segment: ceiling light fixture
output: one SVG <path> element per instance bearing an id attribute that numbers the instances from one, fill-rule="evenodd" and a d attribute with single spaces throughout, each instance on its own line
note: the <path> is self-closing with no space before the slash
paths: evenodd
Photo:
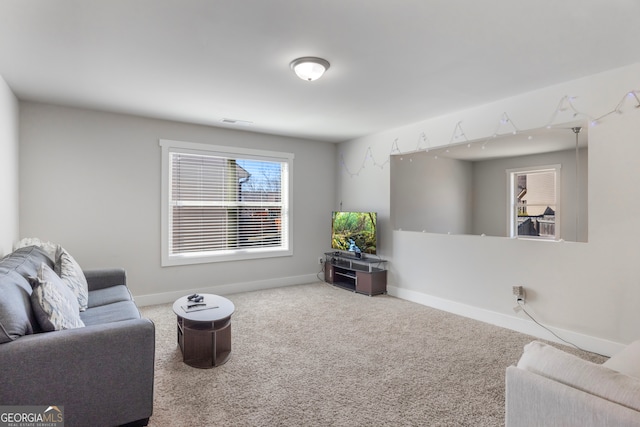
<path id="1" fill-rule="evenodd" d="M 291 69 L 295 72 L 298 77 L 303 80 L 310 81 L 316 80 L 320 78 L 330 66 L 329 62 L 321 58 L 313 57 L 302 57 L 292 61 L 290 64 Z"/>

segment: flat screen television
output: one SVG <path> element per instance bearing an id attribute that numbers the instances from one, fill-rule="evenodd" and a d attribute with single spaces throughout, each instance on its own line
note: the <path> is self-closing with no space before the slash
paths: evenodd
<path id="1" fill-rule="evenodd" d="M 352 252 L 357 255 L 362 254 L 377 254 L 377 212 L 350 212 L 334 211 L 332 214 L 332 225 L 331 248 L 338 251 Z"/>

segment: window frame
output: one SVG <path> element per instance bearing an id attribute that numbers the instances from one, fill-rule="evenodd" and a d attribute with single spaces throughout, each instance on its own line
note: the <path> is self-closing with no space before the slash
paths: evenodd
<path id="1" fill-rule="evenodd" d="M 526 239 L 548 241 L 556 241 L 561 240 L 561 219 L 562 215 L 561 200 L 561 164 L 524 167 L 514 168 L 506 170 L 507 182 L 507 234 L 510 238 L 519 239 Z M 518 174 L 531 173 L 541 173 L 544 172 L 554 172 L 555 176 L 555 207 L 554 236 L 544 237 L 546 236 L 518 236 L 518 221 L 517 208 L 515 200 L 515 191 L 517 183 L 515 177 Z"/>
<path id="2" fill-rule="evenodd" d="M 164 139 L 160 139 L 161 155 L 161 267 L 172 266 L 245 260 L 287 256 L 293 255 L 293 235 L 292 231 L 293 221 L 291 196 L 293 188 L 293 166 L 294 154 L 290 153 L 253 149 L 249 148 L 224 146 Z M 276 247 L 230 249 L 217 251 L 170 254 L 172 230 L 172 211 L 170 206 L 171 194 L 171 153 L 179 153 L 227 157 L 236 159 L 281 162 L 287 165 L 281 188 L 282 212 L 281 245 Z"/>

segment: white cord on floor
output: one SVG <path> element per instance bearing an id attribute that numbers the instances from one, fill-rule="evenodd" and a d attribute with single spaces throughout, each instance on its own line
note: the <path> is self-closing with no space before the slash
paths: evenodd
<path id="1" fill-rule="evenodd" d="M 524 305 L 524 301 L 518 298 L 517 302 L 520 307 L 525 314 L 535 323 L 541 327 L 549 332 L 557 338 L 563 342 L 579 350 L 601 355 L 592 351 L 586 350 L 573 343 L 566 340 L 561 337 L 549 328 L 538 321 L 525 309 Z M 600 356 L 607 357 L 602 355 Z"/>

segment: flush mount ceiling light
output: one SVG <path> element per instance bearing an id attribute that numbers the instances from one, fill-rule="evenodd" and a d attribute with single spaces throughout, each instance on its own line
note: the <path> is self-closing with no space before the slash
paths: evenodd
<path id="1" fill-rule="evenodd" d="M 321 58 L 313 57 L 303 57 L 296 59 L 290 63 L 290 67 L 301 80 L 311 81 L 319 79 L 330 66 L 329 62 Z"/>

